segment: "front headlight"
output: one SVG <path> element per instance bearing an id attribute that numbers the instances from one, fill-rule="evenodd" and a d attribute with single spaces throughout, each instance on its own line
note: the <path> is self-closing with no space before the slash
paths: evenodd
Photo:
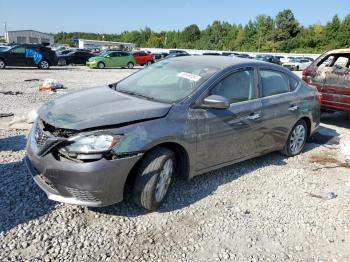
<path id="1" fill-rule="evenodd" d="M 76 137 L 71 139 L 72 144 L 68 145 L 69 146 L 64 147 L 64 150 L 69 152 L 70 153 L 81 153 L 86 154 L 97 153 L 101 153 L 106 152 L 110 150 L 121 140 L 122 136 L 118 135 L 115 135 L 115 136 L 103 134 L 104 135 L 91 135 Z"/>

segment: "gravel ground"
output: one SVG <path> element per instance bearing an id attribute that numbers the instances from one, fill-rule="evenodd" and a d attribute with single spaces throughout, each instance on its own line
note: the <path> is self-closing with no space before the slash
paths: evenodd
<path id="1" fill-rule="evenodd" d="M 210 261 L 350 261 L 350 170 L 345 162 L 349 156 L 350 122 L 343 114 L 323 115 L 320 131 L 310 140 L 302 154 L 293 158 L 286 158 L 277 152 L 238 164 L 217 170 L 195 178 L 189 182 L 178 180 L 174 182 L 162 208 L 156 212 L 146 212 L 126 201 L 103 209 L 93 209 L 57 203 L 47 199 L 44 193 L 35 185 L 22 162 L 27 131 L 18 129 L 0 129 L 0 261 Z M 59 94 L 38 91 L 38 82 L 24 82 L 25 79 L 40 78 L 54 78 L 62 82 L 69 90 L 109 83 L 121 78 L 135 70 L 90 70 L 79 66 L 42 71 L 31 69 L 13 69 L 0 72 L 0 90 L 20 91 L 24 93 L 16 96 L 0 95 L 0 112 L 11 112 L 22 114 Z M 327 196 L 328 192 L 335 192 L 338 196 L 332 199 Z"/>

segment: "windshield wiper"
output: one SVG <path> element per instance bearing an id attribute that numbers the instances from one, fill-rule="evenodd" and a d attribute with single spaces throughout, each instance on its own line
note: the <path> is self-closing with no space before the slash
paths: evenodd
<path id="1" fill-rule="evenodd" d="M 138 97 L 140 97 L 150 100 L 154 101 L 155 99 L 155 98 L 151 96 L 147 96 L 143 94 L 132 91 L 126 90 L 118 90 L 114 89 L 118 92 L 124 93 L 130 95 Z"/>

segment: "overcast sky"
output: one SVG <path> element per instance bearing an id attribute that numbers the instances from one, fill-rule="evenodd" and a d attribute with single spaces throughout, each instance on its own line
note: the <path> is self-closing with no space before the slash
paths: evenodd
<path id="1" fill-rule="evenodd" d="M 54 33 L 61 31 L 71 32 L 75 31 L 105 33 L 119 33 L 126 30 L 137 30 L 149 25 L 154 31 L 183 29 L 187 25 L 194 23 L 203 29 L 209 24 L 216 20 L 245 24 L 250 20 L 261 14 L 269 15 L 273 17 L 280 11 L 287 8 L 291 9 L 300 23 L 307 26 L 316 23 L 327 23 L 336 13 L 341 18 L 350 13 L 350 2 L 346 0 L 310 0 L 306 1 L 294 0 L 256 0 L 242 1 L 218 0 L 214 1 L 206 0 L 184 0 L 172 1 L 162 0 L 146 1 L 136 0 L 128 1 L 108 0 L 90 1 L 68 0 L 53 1 L 47 0 L 0 0 L 0 35 L 4 32 L 3 22 L 7 22 L 7 30 L 17 30 L 30 29 Z"/>

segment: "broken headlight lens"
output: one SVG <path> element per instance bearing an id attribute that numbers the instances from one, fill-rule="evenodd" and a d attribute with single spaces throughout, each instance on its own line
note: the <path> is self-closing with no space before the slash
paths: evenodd
<path id="1" fill-rule="evenodd" d="M 71 140 L 69 140 L 73 143 L 63 148 L 70 153 L 81 153 L 85 154 L 96 153 L 101 153 L 106 152 L 110 150 L 121 140 L 122 136 L 118 135 L 115 136 L 102 134 L 104 135 L 91 135 L 76 137 Z"/>

